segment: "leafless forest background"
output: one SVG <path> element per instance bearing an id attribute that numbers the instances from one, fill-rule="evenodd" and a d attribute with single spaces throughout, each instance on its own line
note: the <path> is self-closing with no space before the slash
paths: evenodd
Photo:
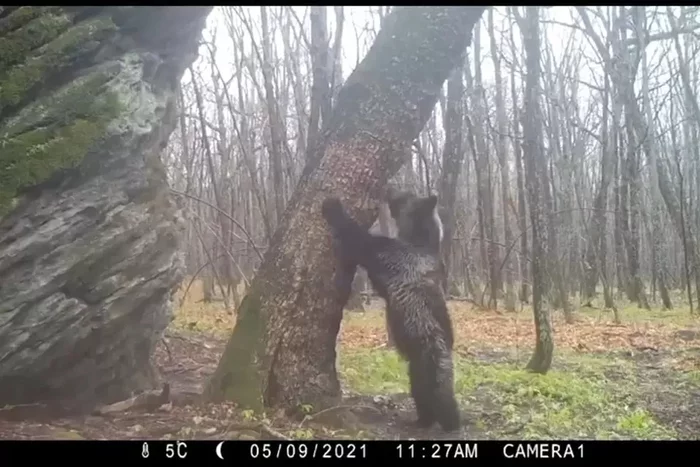
<path id="1" fill-rule="evenodd" d="M 489 9 L 478 26 L 463 68 L 448 81 L 430 120 L 414 144 L 411 163 L 402 168 L 395 182 L 406 189 L 439 194 L 448 234 L 444 255 L 450 271 L 449 293 L 485 307 L 516 310 L 532 301 L 530 261 L 535 257 L 544 262 L 544 294 L 551 309 L 562 311 L 569 320 L 580 305 L 617 310 L 621 302 L 632 302 L 643 308 L 688 308 L 689 314 L 696 310 L 700 285 L 700 252 L 695 238 L 700 229 L 700 158 L 698 144 L 700 113 L 697 97 L 699 75 L 697 7 L 616 7 L 540 7 L 539 18 L 527 16 L 523 8 L 505 7 Z M 181 85 L 179 123 L 164 154 L 172 189 L 188 220 L 185 244 L 188 277 L 204 279 L 205 300 L 220 300 L 233 313 L 257 267 L 305 165 L 307 149 L 319 139 L 340 85 L 370 46 L 388 12 L 387 7 L 245 7 L 217 6 L 205 31 L 199 60 L 187 71 Z M 534 217 L 542 244 L 533 245 L 531 221 Z M 540 54 L 526 53 L 525 40 L 537 49 Z M 528 93 L 538 98 L 525 105 Z M 527 70 L 540 69 L 539 78 Z"/>

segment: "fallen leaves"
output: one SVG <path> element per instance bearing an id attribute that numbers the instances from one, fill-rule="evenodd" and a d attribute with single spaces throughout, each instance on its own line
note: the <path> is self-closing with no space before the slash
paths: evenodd
<path id="1" fill-rule="evenodd" d="M 680 349 L 700 346 L 700 339 L 687 339 L 697 331 L 679 332 L 679 327 L 673 323 L 647 322 L 634 322 L 618 324 L 577 313 L 576 321 L 572 324 L 567 324 L 559 312 L 551 318 L 555 347 L 569 349 L 580 352 L 593 352 L 617 350 L 639 350 Z M 523 313 L 509 314 L 477 309 L 464 302 L 450 302 L 450 308 L 456 339 L 456 345 L 463 348 L 478 347 L 486 347 L 492 349 L 516 348 L 521 349 L 533 349 L 535 344 L 535 330 L 531 315 Z M 363 314 L 346 314 L 341 331 L 341 343 L 350 347 L 374 348 L 386 344 L 386 333 L 383 309 L 372 309 Z"/>

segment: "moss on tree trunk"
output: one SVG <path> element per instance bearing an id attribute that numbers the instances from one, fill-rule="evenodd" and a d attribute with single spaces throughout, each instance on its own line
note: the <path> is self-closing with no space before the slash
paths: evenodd
<path id="1" fill-rule="evenodd" d="M 259 380 L 259 368 L 252 359 L 260 353 L 263 341 L 260 337 L 263 330 L 265 320 L 261 310 L 260 295 L 259 291 L 252 286 L 238 309 L 238 317 L 235 330 L 237 338 L 229 340 L 217 369 L 211 381 L 216 382 L 207 386 L 205 395 L 214 401 L 234 399 L 241 405 L 259 411 L 263 409 L 263 401 L 260 392 L 257 387 L 249 382 Z"/>
<path id="2" fill-rule="evenodd" d="M 387 18 L 372 47 L 341 89 L 319 154 L 306 159 L 317 162 L 307 166 L 254 281 L 255 306 L 244 306 L 227 348 L 208 387 L 208 397 L 233 399 L 248 407 L 260 407 L 252 393 L 257 392 L 264 405 L 292 408 L 304 403 L 319 408 L 336 403 L 341 393 L 336 370 L 336 341 L 342 316 L 342 305 L 346 297 L 337 293 L 336 285 L 349 291 L 355 271 L 354 267 L 336 268 L 329 233 L 320 214 L 320 204 L 326 196 L 335 195 L 341 198 L 352 216 L 368 228 L 376 218 L 376 205 L 384 186 L 406 160 L 412 142 L 428 119 L 444 82 L 451 71 L 462 63 L 462 54 L 470 42 L 472 28 L 485 9 L 480 7 L 412 7 L 395 9 Z M 255 372 L 243 367 L 253 365 Z"/>

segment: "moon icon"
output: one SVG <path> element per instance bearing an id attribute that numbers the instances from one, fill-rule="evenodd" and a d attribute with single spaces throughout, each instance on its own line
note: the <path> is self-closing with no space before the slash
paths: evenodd
<path id="1" fill-rule="evenodd" d="M 221 449 L 223 444 L 224 444 L 224 441 L 222 441 L 216 445 L 216 455 L 222 460 L 224 460 Z"/>

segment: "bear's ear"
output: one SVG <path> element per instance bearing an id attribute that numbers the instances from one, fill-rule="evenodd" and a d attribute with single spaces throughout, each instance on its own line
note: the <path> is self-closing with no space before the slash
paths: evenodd
<path id="1" fill-rule="evenodd" d="M 437 205 L 438 199 L 436 195 L 431 195 L 427 197 L 422 199 L 422 207 L 424 212 L 429 213 L 430 213 L 435 210 L 435 209 Z"/>
<path id="2" fill-rule="evenodd" d="M 388 203 L 391 215 L 393 218 L 397 218 L 404 207 L 411 197 L 411 193 L 404 191 L 400 191 L 392 187 L 387 190 L 387 203 Z"/>
<path id="3" fill-rule="evenodd" d="M 397 197 L 401 192 L 401 191 L 397 189 L 394 185 L 388 185 L 385 187 L 384 198 L 386 202 L 387 200 L 387 202 L 392 199 Z"/>

